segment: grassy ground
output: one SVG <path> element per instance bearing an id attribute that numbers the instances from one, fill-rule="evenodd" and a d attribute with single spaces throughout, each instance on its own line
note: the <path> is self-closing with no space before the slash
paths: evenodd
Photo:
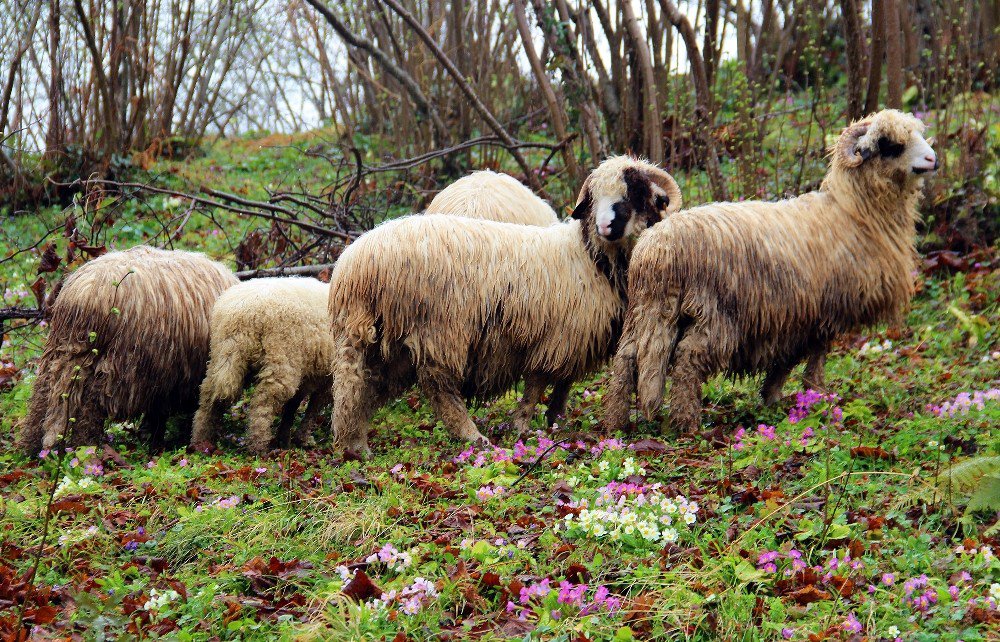
<path id="1" fill-rule="evenodd" d="M 507 428 L 514 396 L 475 409 L 476 420 L 498 448 L 471 452 L 449 438 L 416 392 L 379 412 L 371 443 L 376 456 L 369 462 L 342 461 L 328 449 L 281 452 L 262 460 L 241 454 L 244 408 L 232 409 L 222 450 L 210 455 L 178 450 L 152 455 L 136 442 L 130 425 L 115 425 L 108 443 L 28 461 L 9 447 L 31 389 L 32 365 L 45 328 L 4 345 L 0 425 L 0 632 L 5 634 L 23 620 L 42 637 L 214 639 L 591 639 L 821 639 L 1000 640 L 1000 529 L 996 524 L 1000 492 L 1000 262 L 986 252 L 958 273 L 931 270 L 918 276 L 920 290 L 906 326 L 844 338 L 828 364 L 828 381 L 836 396 L 797 395 L 794 376 L 778 406 L 761 407 L 753 382 L 710 381 L 704 431 L 697 435 L 661 434 L 658 426 L 642 426 L 627 434 L 602 434 L 598 427 L 604 376 L 577 386 L 561 426 L 516 443 Z M 295 169 L 282 147 L 259 151 L 251 141 L 222 142 L 204 160 L 157 165 L 153 170 L 199 181 L 216 171 L 216 187 L 254 196 Z M 181 215 L 164 199 L 161 217 L 119 217 L 91 241 L 121 248 L 147 238 Z M 25 253 L 2 265 L 6 302 L 30 302 L 37 254 Z M 209 220 L 191 220 L 181 244 L 231 259 L 231 243 Z M 11 247 L 48 229 L 58 215 L 44 212 L 3 232 Z M 301 174 L 322 185 L 325 161 L 315 160 Z M 228 237 L 239 240 L 250 222 L 226 219 Z M 38 564 L 33 585 L 23 579 Z"/>

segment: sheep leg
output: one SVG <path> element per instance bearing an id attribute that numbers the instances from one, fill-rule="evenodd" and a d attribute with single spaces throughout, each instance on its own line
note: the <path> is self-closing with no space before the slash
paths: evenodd
<path id="1" fill-rule="evenodd" d="M 319 431 L 323 408 L 331 404 L 332 400 L 329 386 L 325 385 L 315 390 L 311 393 L 303 419 L 293 437 L 293 443 L 298 447 L 309 448 L 315 446 L 316 442 L 314 434 Z"/>
<path id="2" fill-rule="evenodd" d="M 518 440 L 530 431 L 530 423 L 537 412 L 537 405 L 540 401 L 546 386 L 546 381 L 540 375 L 529 375 L 525 377 L 524 392 L 515 411 L 513 421 L 513 427 Z"/>
<path id="3" fill-rule="evenodd" d="M 215 445 L 217 428 L 222 422 L 226 402 L 218 399 L 211 399 L 203 385 L 199 407 L 194 416 L 192 433 L 190 444 L 196 448 L 209 448 Z"/>
<path id="4" fill-rule="evenodd" d="M 281 418 L 278 426 L 277 435 L 277 443 L 279 447 L 285 449 L 289 448 L 291 439 L 291 427 L 294 421 L 297 411 L 306 395 L 306 390 L 300 390 L 285 404 L 281 412 Z"/>
<path id="5" fill-rule="evenodd" d="M 700 426 L 702 409 L 702 387 L 710 373 L 709 361 L 710 347 L 709 337 L 702 327 L 698 326 L 685 332 L 677 346 L 676 356 L 670 393 L 670 420 L 673 427 L 678 430 L 689 433 L 695 432 Z"/>
<path id="6" fill-rule="evenodd" d="M 195 414 L 190 444 L 197 448 L 215 446 L 216 432 L 222 421 L 225 408 L 241 395 L 248 364 L 240 353 L 224 354 L 220 352 L 209 362 L 207 374 L 200 388 L 198 409 Z"/>
<path id="7" fill-rule="evenodd" d="M 151 408 L 144 413 L 142 421 L 140 425 L 140 433 L 148 437 L 148 447 L 151 452 L 158 452 L 163 450 L 168 416 L 160 407 L 156 406 Z"/>
<path id="8" fill-rule="evenodd" d="M 298 381 L 286 381 L 279 378 L 273 378 L 273 371 L 269 372 L 262 371 L 261 375 L 250 400 L 248 412 L 248 447 L 251 452 L 259 456 L 265 456 L 269 450 L 274 434 L 272 428 L 276 416 L 282 413 L 284 408 L 295 395 L 298 385 Z M 289 412 L 293 418 L 296 407 Z"/>
<path id="9" fill-rule="evenodd" d="M 648 422 L 658 414 L 663 402 L 667 371 L 678 340 L 679 333 L 678 318 L 674 311 L 679 309 L 679 302 L 676 297 L 668 297 L 661 303 L 652 302 L 648 305 L 636 305 L 632 315 L 634 319 L 633 336 L 635 355 L 635 387 L 639 409 Z"/>
<path id="10" fill-rule="evenodd" d="M 460 393 L 460 387 L 457 378 L 431 366 L 425 366 L 418 369 L 418 380 L 423 391 L 430 401 L 436 415 L 444 424 L 447 430 L 455 437 L 466 441 L 490 443 L 478 430 L 469 415 L 463 399 Z"/>
<path id="11" fill-rule="evenodd" d="M 761 388 L 760 394 L 764 404 L 769 406 L 777 402 L 781 399 L 783 387 L 794 365 L 788 365 L 782 364 L 773 366 L 767 373 Z"/>
<path id="12" fill-rule="evenodd" d="M 345 338 L 338 342 L 334 370 L 334 382 L 332 388 L 333 405 L 332 428 L 336 448 L 345 451 L 350 451 L 361 457 L 371 456 L 371 450 L 368 444 L 368 431 L 372 409 L 369 400 L 372 396 L 371 388 L 364 365 L 364 351 L 358 342 Z"/>
<path id="13" fill-rule="evenodd" d="M 803 388 L 807 390 L 810 389 L 820 392 L 830 392 L 825 383 L 825 367 L 826 357 L 829 347 L 825 345 L 810 354 L 803 377 Z"/>
<path id="14" fill-rule="evenodd" d="M 555 424 L 565 415 L 565 411 L 568 398 L 573 382 L 570 380 L 559 380 L 554 385 L 548 401 L 546 415 L 546 426 L 550 427 Z"/>

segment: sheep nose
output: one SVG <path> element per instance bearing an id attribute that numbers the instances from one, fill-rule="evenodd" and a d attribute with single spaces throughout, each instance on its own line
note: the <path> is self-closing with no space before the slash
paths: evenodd
<path id="1" fill-rule="evenodd" d="M 930 163 L 933 163 L 934 170 L 937 170 L 939 167 L 939 162 L 935 155 L 927 155 L 924 159 Z"/>

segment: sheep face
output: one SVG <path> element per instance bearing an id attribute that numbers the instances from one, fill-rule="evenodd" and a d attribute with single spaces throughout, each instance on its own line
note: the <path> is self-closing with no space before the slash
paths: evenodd
<path id="1" fill-rule="evenodd" d="M 923 136 L 924 124 L 911 115 L 894 110 L 885 110 L 851 125 L 845 130 L 838 144 L 844 166 L 848 168 L 864 167 L 898 183 L 914 180 L 921 175 L 936 170 L 939 166 L 936 154 Z"/>
<path id="2" fill-rule="evenodd" d="M 676 183 L 666 172 L 651 164 L 632 157 L 620 156 L 605 160 L 585 181 L 573 217 L 583 221 L 585 225 L 594 227 L 598 238 L 609 243 L 635 238 L 643 231 L 679 209 L 681 205 L 681 195 Z"/>

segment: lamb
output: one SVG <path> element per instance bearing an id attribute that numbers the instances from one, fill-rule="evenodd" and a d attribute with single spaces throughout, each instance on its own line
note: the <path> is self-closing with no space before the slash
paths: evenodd
<path id="1" fill-rule="evenodd" d="M 446 214 L 459 215 L 471 218 L 539 226 L 549 226 L 559 221 L 555 211 L 543 200 L 514 178 L 506 174 L 484 170 L 475 172 L 456 181 L 444 189 L 431 201 L 426 210 L 426 214 Z"/>
<path id="2" fill-rule="evenodd" d="M 249 405 L 249 450 L 258 455 L 266 455 L 273 437 L 272 426 L 274 417 L 280 414 L 279 441 L 285 445 L 296 410 L 307 396 L 310 400 L 295 439 L 300 445 L 308 441 L 322 408 L 330 402 L 329 394 L 332 383 L 330 368 L 333 356 L 333 336 L 329 333 L 330 319 L 327 309 L 329 285 L 313 278 L 286 277 L 256 279 L 234 286 L 220 296 L 211 313 L 210 356 L 207 375 L 201 387 L 199 408 L 195 416 L 191 444 L 197 447 L 213 444 L 217 427 L 224 409 L 241 395 L 250 374 L 255 374 L 255 385 Z"/>
<path id="3" fill-rule="evenodd" d="M 531 414 L 548 380 L 573 380 L 593 370 L 611 355 L 621 326 L 628 263 L 632 247 L 643 230 L 680 208 L 680 193 L 675 181 L 658 167 L 628 156 L 606 159 L 585 181 L 571 220 L 544 228 L 436 215 L 411 216 L 387 222 L 362 236 L 343 252 L 331 276 L 330 309 L 335 344 L 333 429 L 338 446 L 362 456 L 370 454 L 366 430 L 373 411 L 417 381 L 448 430 L 460 439 L 485 441 L 468 414 L 462 398 L 487 399 L 501 394 L 523 375 L 526 383 L 521 412 Z"/>
<path id="4" fill-rule="evenodd" d="M 669 218 L 644 234 L 635 248 L 628 284 L 629 311 L 614 363 L 614 375 L 605 400 L 605 427 L 615 428 L 627 423 L 631 393 L 637 390 L 638 406 L 648 420 L 661 408 L 666 373 L 671 366 L 670 418 L 675 428 L 693 432 L 700 424 L 702 384 L 715 372 L 734 376 L 767 373 L 761 394 L 766 398 L 779 391 L 792 367 L 806 356 L 823 355 L 838 334 L 880 322 L 900 320 L 907 310 L 913 289 L 915 223 L 924 174 L 937 168 L 937 157 L 922 135 L 925 126 L 913 116 L 888 109 L 847 126 L 832 149 L 830 167 L 819 190 L 779 202 L 718 203 L 690 209 Z"/>
<path id="5" fill-rule="evenodd" d="M 127 420 L 143 416 L 142 428 L 150 434 L 153 446 L 161 442 L 168 416 L 193 411 L 208 359 L 210 309 L 220 294 L 238 281 L 228 268 L 200 254 L 138 246 L 125 251 L 108 253 L 87 263 L 68 277 L 53 306 L 51 322 L 28 412 L 18 437 L 18 447 L 29 455 L 54 446 L 69 424 L 72 428 L 67 445 L 94 444 L 101 439 L 105 419 Z"/>

